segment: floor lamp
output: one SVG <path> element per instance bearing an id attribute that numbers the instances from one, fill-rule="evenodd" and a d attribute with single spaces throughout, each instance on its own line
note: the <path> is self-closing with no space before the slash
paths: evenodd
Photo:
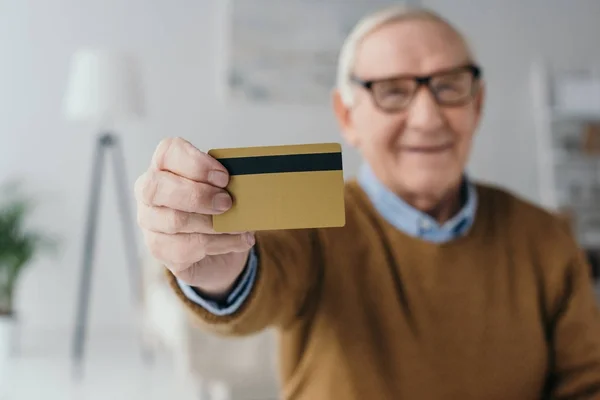
<path id="1" fill-rule="evenodd" d="M 133 60 L 127 55 L 114 52 L 94 50 L 82 50 L 73 55 L 64 104 L 65 116 L 68 120 L 82 122 L 96 126 L 100 131 L 96 139 L 89 193 L 88 204 L 77 301 L 77 309 L 72 346 L 72 361 L 76 378 L 82 377 L 90 299 L 93 275 L 93 268 L 101 191 L 103 182 L 106 154 L 112 153 L 113 169 L 120 216 L 133 296 L 136 306 L 141 303 L 141 273 L 136 240 L 134 220 L 129 206 L 129 194 L 132 190 L 127 183 L 124 154 L 118 137 L 110 127 L 123 120 L 142 117 L 143 111 L 142 95 Z"/>

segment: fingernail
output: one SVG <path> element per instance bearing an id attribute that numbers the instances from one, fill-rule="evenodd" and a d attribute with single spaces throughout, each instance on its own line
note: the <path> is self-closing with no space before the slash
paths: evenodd
<path id="1" fill-rule="evenodd" d="M 228 174 L 222 171 L 216 170 L 215 170 L 209 173 L 208 179 L 210 183 L 214 185 L 219 187 L 223 187 L 227 186 L 229 179 L 229 178 Z"/>
<path id="2" fill-rule="evenodd" d="M 228 210 L 231 206 L 232 202 L 230 195 L 226 193 L 220 193 L 216 195 L 215 195 L 213 199 L 213 208 L 218 211 L 224 211 Z"/>
<path id="3" fill-rule="evenodd" d="M 249 245 L 252 246 L 255 244 L 255 237 L 253 233 L 246 233 L 246 239 Z"/>

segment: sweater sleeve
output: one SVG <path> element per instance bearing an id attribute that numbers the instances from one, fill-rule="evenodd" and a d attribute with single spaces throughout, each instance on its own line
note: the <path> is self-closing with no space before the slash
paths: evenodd
<path id="1" fill-rule="evenodd" d="M 174 276 L 167 270 L 167 275 L 174 291 L 196 318 L 201 328 L 212 333 L 230 336 L 250 335 L 271 326 L 285 328 L 311 309 L 317 299 L 317 292 L 321 284 L 322 270 L 321 253 L 317 230 L 302 230 L 261 231 L 256 233 L 255 253 L 258 261 L 253 284 L 251 290 L 243 303 L 234 311 L 225 315 L 215 314 L 190 299 L 183 293 Z"/>
<path id="2" fill-rule="evenodd" d="M 600 314 L 594 293 L 591 276 L 591 270 L 582 251 L 574 251 L 574 255 L 562 278 L 562 293 L 555 316 L 551 338 L 553 345 L 552 398 L 561 399 L 600 398 Z"/>

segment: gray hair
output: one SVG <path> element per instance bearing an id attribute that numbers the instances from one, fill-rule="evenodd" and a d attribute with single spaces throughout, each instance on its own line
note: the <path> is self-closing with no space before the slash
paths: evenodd
<path id="1" fill-rule="evenodd" d="M 356 59 L 356 54 L 359 46 L 363 39 L 372 32 L 385 25 L 394 22 L 402 20 L 413 20 L 417 19 L 433 21 L 440 23 L 455 31 L 464 42 L 467 49 L 470 52 L 469 46 L 462 34 L 445 19 L 438 14 L 428 9 L 414 6 L 404 5 L 398 5 L 379 10 L 362 18 L 355 26 L 346 39 L 342 46 L 339 57 L 338 62 L 336 85 L 340 93 L 343 103 L 347 106 L 352 106 L 354 99 L 354 94 L 351 81 L 352 74 Z"/>

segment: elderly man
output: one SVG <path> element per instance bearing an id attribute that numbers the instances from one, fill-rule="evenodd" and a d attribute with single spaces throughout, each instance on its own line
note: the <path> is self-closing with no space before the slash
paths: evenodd
<path id="1" fill-rule="evenodd" d="M 297 230 L 217 235 L 211 228 L 211 215 L 226 211 L 232 203 L 225 189 L 229 178 L 223 166 L 182 139 L 168 139 L 159 144 L 150 168 L 136 183 L 140 223 L 152 254 L 164 263 L 176 292 L 209 332 L 221 335 L 249 335 L 272 325 L 280 332 L 280 363 L 285 399 L 487 399 L 529 400 L 543 398 L 600 398 L 600 318 L 591 287 L 588 266 L 567 229 L 555 217 L 505 190 L 471 181 L 464 171 L 485 98 L 481 71 L 461 34 L 440 16 L 426 10 L 393 8 L 365 17 L 348 38 L 340 55 L 338 84 L 332 103 L 345 140 L 359 151 L 366 162 L 357 179 L 346 183 L 346 226 L 342 228 Z"/>

